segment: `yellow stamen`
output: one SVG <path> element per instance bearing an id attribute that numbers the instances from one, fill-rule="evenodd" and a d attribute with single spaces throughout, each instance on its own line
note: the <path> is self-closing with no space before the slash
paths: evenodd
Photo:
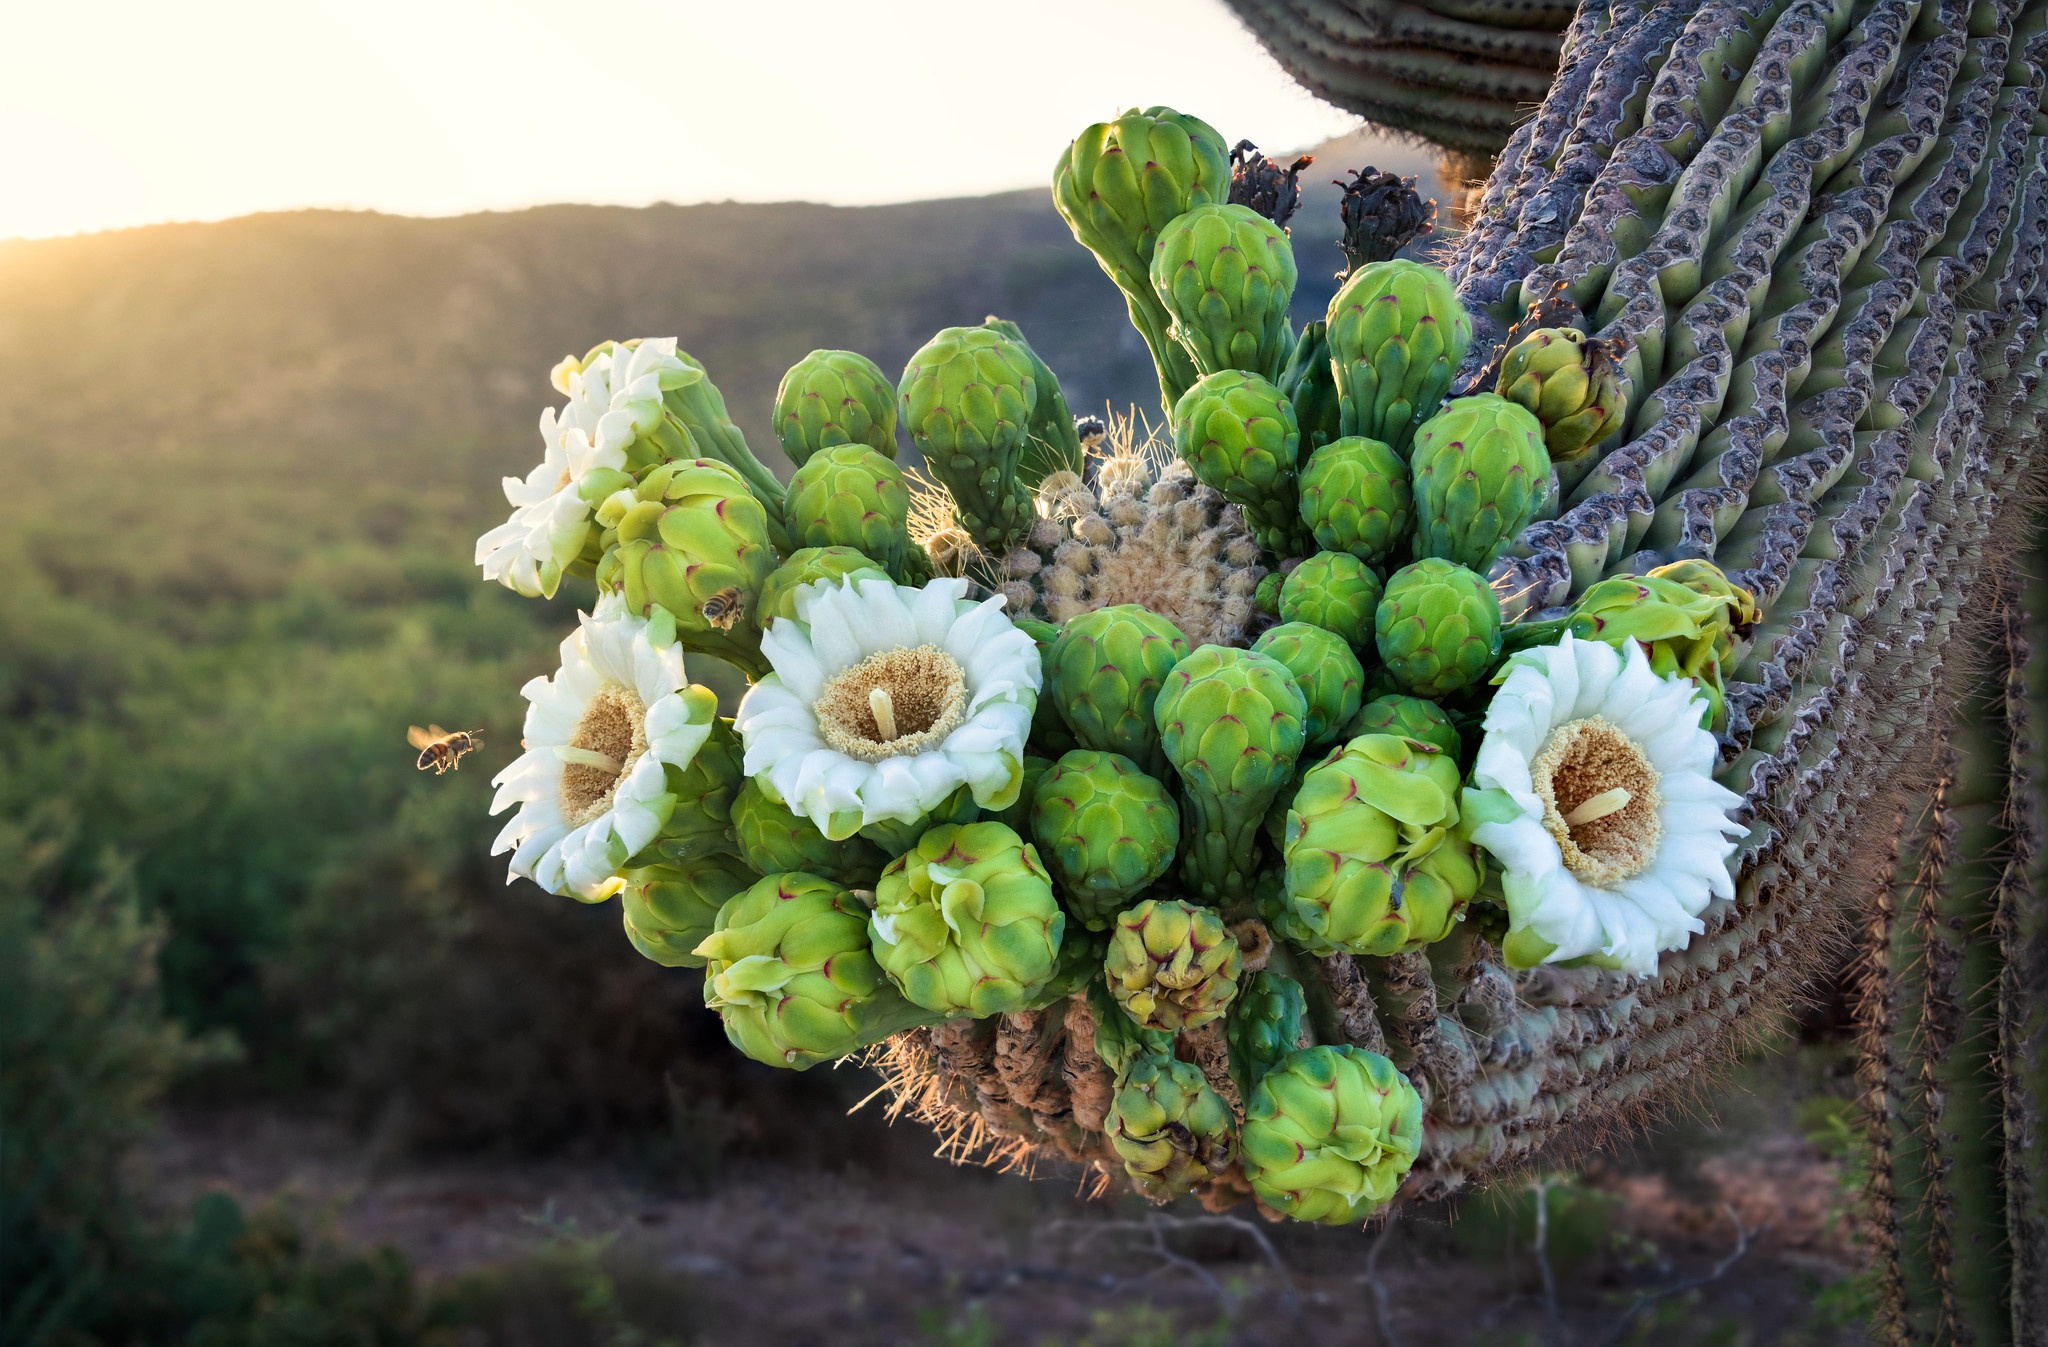
<path id="1" fill-rule="evenodd" d="M 881 651 L 829 678 L 813 706 L 822 736 L 833 749 L 864 762 L 878 762 L 890 757 L 911 756 L 935 749 L 966 720 L 968 696 L 964 673 L 957 661 L 935 645 Z"/>

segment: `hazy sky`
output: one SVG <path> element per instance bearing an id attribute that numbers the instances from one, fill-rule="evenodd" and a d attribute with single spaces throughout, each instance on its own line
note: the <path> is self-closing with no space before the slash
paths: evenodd
<path id="1" fill-rule="evenodd" d="M 984 192 L 1048 181 L 1053 158 L 1077 130 L 1126 106 L 1163 102 L 1207 118 L 1230 139 L 1248 135 L 1277 154 L 1356 126 L 1356 120 L 1298 90 L 1218 0 L 339 0 L 0 0 L 0 237 L 47 235 L 321 204 L 435 215 L 539 203 L 807 199 L 854 204 Z"/>

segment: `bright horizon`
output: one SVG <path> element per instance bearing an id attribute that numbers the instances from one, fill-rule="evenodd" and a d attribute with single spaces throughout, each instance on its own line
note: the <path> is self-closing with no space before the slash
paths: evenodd
<path id="1" fill-rule="evenodd" d="M 947 0 L 615 1 L 586 8 L 524 0 L 193 1 L 176 7 L 122 0 L 87 7 L 0 0 L 10 39 L 0 57 L 0 239 L 49 236 L 318 206 L 437 216 L 565 202 L 626 205 L 799 199 L 851 205 L 977 194 L 1048 183 L 1056 154 L 1081 127 L 1134 105 L 1168 103 L 1278 154 L 1356 129 L 1360 121 L 1298 88 L 1219 0 L 1023 0 L 997 12 Z"/>

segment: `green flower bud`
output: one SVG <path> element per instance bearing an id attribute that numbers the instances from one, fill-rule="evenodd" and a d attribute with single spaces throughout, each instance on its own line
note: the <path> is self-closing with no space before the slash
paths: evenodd
<path id="1" fill-rule="evenodd" d="M 661 391 L 664 408 L 672 422 L 686 433 L 687 444 L 674 457 L 715 459 L 734 471 L 762 507 L 766 535 L 776 551 L 785 554 L 793 548 L 784 521 L 784 489 L 778 478 L 752 453 L 739 427 L 732 421 L 723 398 L 700 361 L 678 348 L 674 353 L 676 359 L 702 377 L 677 380 L 663 377 Z"/>
<path id="2" fill-rule="evenodd" d="M 1718 724 L 1724 717 L 1726 676 L 1737 662 L 1739 643 L 1756 624 L 1760 613 L 1752 593 L 1731 583 L 1710 561 L 1690 560 L 1652 569 L 1645 577 L 1621 576 L 1598 582 L 1583 594 L 1566 626 L 1577 635 L 1617 647 L 1630 638 L 1644 645 L 1653 671 L 1664 677 L 1679 675 L 1695 680 L 1710 702 L 1708 724 Z"/>
<path id="3" fill-rule="evenodd" d="M 1307 455 L 1341 437 L 1341 408 L 1331 367 L 1326 322 L 1320 319 L 1303 326 L 1284 368 L 1276 381 L 1295 411 L 1301 439 L 1300 451 Z"/>
<path id="4" fill-rule="evenodd" d="M 1363 667 L 1342 638 L 1321 627 L 1302 622 L 1289 622 L 1273 627 L 1259 637 L 1252 650 L 1273 657 L 1288 668 L 1307 703 L 1303 753 L 1314 751 L 1336 740 L 1342 728 L 1355 717 L 1362 702 Z"/>
<path id="5" fill-rule="evenodd" d="M 1285 577 L 1275 570 L 1263 576 L 1256 587 L 1254 595 L 1254 606 L 1259 612 L 1271 617 L 1279 617 L 1279 598 Z"/>
<path id="6" fill-rule="evenodd" d="M 1277 933 L 1319 957 L 1340 951 L 1386 956 L 1444 939 L 1479 887 L 1482 872 L 1475 847 L 1457 833 L 1460 774 L 1456 760 L 1417 740 L 1365 734 L 1307 774 L 1288 813 L 1285 832 L 1286 902 L 1274 921 Z"/>
<path id="7" fill-rule="evenodd" d="M 713 930 L 717 914 L 727 900 L 754 883 L 757 876 L 733 858 L 713 856 L 684 867 L 662 864 L 624 869 L 621 876 L 626 883 L 620 891 L 625 933 L 636 950 L 647 958 L 666 967 L 703 967 L 706 959 L 694 951 Z"/>
<path id="8" fill-rule="evenodd" d="M 1419 427 L 1410 458 L 1416 513 L 1414 548 L 1419 556 L 1444 558 L 1483 573 L 1533 518 L 1551 472 L 1541 424 L 1527 409 L 1490 393 L 1455 400 Z"/>
<path id="9" fill-rule="evenodd" d="M 764 510 L 739 474 L 720 462 L 700 459 L 676 461 L 651 469 L 631 492 L 620 492 L 599 508 L 599 521 L 616 533 L 617 543 L 597 569 L 601 586 L 622 588 L 629 610 L 649 616 L 658 608 L 672 616 L 681 645 L 725 659 L 753 678 L 770 671 L 760 652 L 756 608 L 760 588 L 777 563 Z"/>
<path id="10" fill-rule="evenodd" d="M 1164 1054 L 1145 1053 L 1117 1078 L 1117 1087 L 1103 1128 L 1139 1193 L 1155 1201 L 1168 1201 L 1221 1174 L 1235 1158 L 1235 1127 L 1229 1106 L 1211 1089 L 1199 1067 Z"/>
<path id="11" fill-rule="evenodd" d="M 893 460 L 896 454 L 897 394 L 881 369 L 867 357 L 851 351 L 813 350 L 785 374 L 777 390 L 773 412 L 775 429 L 791 462 L 800 468 L 816 453 L 840 445 L 862 445 Z"/>
<path id="12" fill-rule="evenodd" d="M 1302 985 L 1284 973 L 1268 967 L 1246 978 L 1226 1018 L 1226 1037 L 1230 1052 L 1231 1073 L 1242 1099 L 1249 1099 L 1259 1080 L 1305 1042 L 1306 1003 Z"/>
<path id="13" fill-rule="evenodd" d="M 1155 777 L 1162 775 L 1165 767 L 1154 706 L 1167 674 L 1189 653 L 1187 640 L 1171 622 L 1137 605 L 1116 605 L 1075 616 L 1063 625 L 1048 658 L 1043 700 L 1053 703 L 1078 742 L 1085 748 L 1121 754 Z"/>
<path id="14" fill-rule="evenodd" d="M 1108 937 L 1105 933 L 1091 932 L 1070 923 L 1062 937 L 1053 976 L 1027 1004 L 1027 1009 L 1041 1009 L 1057 1004 L 1098 984 L 1108 944 Z"/>
<path id="15" fill-rule="evenodd" d="M 1482 577 L 1463 567 L 1441 559 L 1425 559 L 1402 569 L 1392 577 L 1375 615 L 1376 643 L 1385 668 L 1405 690 L 1416 695 L 1437 700 L 1482 683 L 1498 655 L 1501 642 L 1499 602 Z"/>
<path id="16" fill-rule="evenodd" d="M 1560 464 L 1576 463 L 1621 427 L 1627 405 L 1623 371 L 1612 343 L 1591 339 L 1571 328 L 1544 328 L 1534 331 L 1504 355 L 1497 383 L 1499 394 L 1532 412 L 1544 426 L 1544 440 L 1550 461 Z"/>
<path id="17" fill-rule="evenodd" d="M 1459 760 L 1462 752 L 1461 739 L 1448 714 L 1433 702 L 1399 694 L 1388 694 L 1366 703 L 1346 731 L 1346 739 L 1368 734 L 1382 734 L 1417 740 L 1435 747 L 1453 761 Z"/>
<path id="18" fill-rule="evenodd" d="M 730 816 L 742 858 L 756 873 L 768 874 L 799 870 L 851 887 L 872 888 L 888 859 L 878 848 L 858 837 L 835 842 L 829 840 L 806 818 L 795 814 L 765 791 L 762 778 L 745 780 L 733 803 Z"/>
<path id="19" fill-rule="evenodd" d="M 1048 475 L 1063 470 L 1085 475 L 1086 461 L 1073 415 L 1052 370 L 1030 345 L 1016 323 L 990 315 L 981 326 L 1005 336 L 1029 362 L 1036 391 L 1019 466 L 1019 485 L 1034 494 Z"/>
<path id="20" fill-rule="evenodd" d="M 1034 849 L 1001 823 L 936 826 L 886 869 L 879 883 L 871 926 L 872 948 L 884 971 L 911 1002 L 943 1015 L 984 1017 L 1025 1008 L 1055 975 L 1065 921 Z"/>
<path id="21" fill-rule="evenodd" d="M 1031 495 L 1019 482 L 1019 467 L 1038 393 L 1031 359 L 1002 333 L 985 328 L 945 328 L 910 358 L 898 389 L 903 424 L 953 501 L 955 520 L 973 542 L 992 555 L 1001 556 L 1026 532 L 1034 516 Z"/>
<path id="22" fill-rule="evenodd" d="M 802 548 L 841 546 L 856 549 L 901 579 L 910 542 L 908 530 L 909 494 L 901 469 L 888 458 L 863 445 L 846 444 L 821 450 L 799 468 L 789 485 L 786 510 L 791 537 Z"/>
<path id="23" fill-rule="evenodd" d="M 1258 865 L 1257 833 L 1274 796 L 1290 779 L 1304 742 L 1306 702 L 1287 667 L 1266 654 L 1204 645 L 1172 668 L 1154 706 L 1164 752 L 1180 777 L 1185 811 L 1184 880 L 1192 894 L 1211 901 L 1238 897 L 1248 892 Z"/>
<path id="24" fill-rule="evenodd" d="M 792 873 L 767 876 L 723 904 L 711 934 L 694 951 L 706 960 L 705 1003 L 719 1013 L 730 1040 L 746 1055 L 770 1065 L 804 1069 L 820 1061 L 835 1059 L 929 1019 L 904 1000 L 882 975 L 869 949 L 867 908 L 847 890 L 814 875 Z"/>
<path id="25" fill-rule="evenodd" d="M 1710 562 L 1690 561 L 1654 569 L 1646 576 L 1614 576 L 1593 585 L 1582 595 L 1564 626 L 1580 638 L 1601 641 L 1619 650 L 1630 639 L 1643 645 L 1653 670 L 1661 677 L 1683 676 L 1697 683 L 1710 702 L 1709 725 L 1723 716 L 1725 674 L 1733 663 L 1738 637 L 1756 622 L 1758 611 L 1752 594 L 1731 582 Z"/>
<path id="26" fill-rule="evenodd" d="M 1292 405 L 1276 386 L 1259 375 L 1224 369 L 1201 379 L 1180 398 L 1172 411 L 1176 449 L 1199 479 L 1241 508 L 1262 549 L 1279 556 L 1297 556 L 1312 550 L 1308 532 L 1301 522 L 1295 472 L 1300 436 Z"/>
<path id="27" fill-rule="evenodd" d="M 1296 1051 L 1263 1077 L 1249 1099 L 1241 1139 L 1245 1173 L 1257 1195 L 1270 1206 L 1298 1220 L 1335 1225 L 1358 1224 L 1392 1199 L 1420 1151 L 1423 1108 L 1419 1093 L 1386 1057 L 1350 1046 L 1319 1046 Z"/>
<path id="28" fill-rule="evenodd" d="M 1215 910 L 1176 899 L 1151 899 L 1117 914 L 1104 967 L 1109 987 L 1122 1009 L 1140 1026 L 1177 1032 L 1221 1019 L 1237 989 L 1242 957 L 1235 938 Z"/>
<path id="29" fill-rule="evenodd" d="M 1231 177 L 1225 141 L 1204 122 L 1163 107 L 1129 110 L 1114 121 L 1091 125 L 1073 141 L 1054 168 L 1054 204 L 1075 235 L 1124 294 L 1133 324 L 1147 343 L 1158 371 L 1163 406 L 1168 412 L 1197 375 L 1189 355 L 1169 334 L 1170 318 L 1150 279 L 1150 264 L 1159 234 L 1172 220 L 1194 206 L 1227 200 Z"/>
<path id="30" fill-rule="evenodd" d="M 1356 652 L 1369 649 L 1375 612 L 1381 601 L 1382 588 L 1379 576 L 1365 563 L 1347 552 L 1321 552 L 1309 557 L 1286 576 L 1279 593 L 1279 615 L 1284 622 L 1302 622 L 1317 626 L 1338 636 Z"/>
<path id="31" fill-rule="evenodd" d="M 1146 1028 L 1133 1021 L 1109 990 L 1106 983 L 1098 979 L 1087 984 L 1086 993 L 1096 1027 L 1093 1045 L 1097 1054 L 1116 1076 L 1124 1075 L 1140 1057 L 1147 1054 L 1171 1055 L 1175 1033 L 1169 1030 Z M 1099 959 L 1095 971 L 1100 973 L 1102 965 Z"/>
<path id="32" fill-rule="evenodd" d="M 1407 463 L 1389 447 L 1377 441 L 1354 436 L 1335 440 L 1313 453 L 1300 476 L 1300 515 L 1322 550 L 1348 552 L 1367 563 L 1381 563 L 1407 542 L 1415 521 Z"/>
<path id="33" fill-rule="evenodd" d="M 1356 270 L 1331 301 L 1327 316 L 1330 357 L 1341 404 L 1340 427 L 1344 436 L 1361 435 L 1384 443 L 1405 454 L 1416 427 L 1442 404 L 1471 340 L 1472 326 L 1447 276 L 1436 268 L 1400 259 L 1369 264 Z"/>
<path id="34" fill-rule="evenodd" d="M 1173 860 L 1179 841 L 1179 809 L 1163 786 L 1122 755 L 1078 749 L 1063 755 L 1034 787 L 1030 832 L 1078 922 L 1090 930 L 1107 930 L 1120 910 L 1164 873 Z"/>
<path id="35" fill-rule="evenodd" d="M 1270 379 L 1278 376 L 1291 347 L 1288 308 L 1298 276 L 1287 232 L 1245 205 L 1213 204 L 1196 205 L 1169 222 L 1159 233 L 1150 264 L 1151 284 L 1172 319 L 1170 333 L 1188 352 L 1198 373 L 1206 376 L 1225 370 L 1244 371 Z"/>
<path id="36" fill-rule="evenodd" d="M 816 546 L 800 548 L 771 573 L 762 584 L 756 609 L 759 626 L 764 632 L 775 619 L 796 620 L 800 618 L 795 600 L 796 590 L 815 581 L 868 578 L 889 579 L 885 571 L 868 555 L 848 546 Z"/>
<path id="37" fill-rule="evenodd" d="M 1037 699 L 1028 739 L 1029 745 L 1040 752 L 1056 756 L 1079 745 L 1049 690 L 1053 684 L 1053 651 L 1062 630 L 1058 625 L 1030 617 L 1012 617 L 1013 625 L 1032 637 L 1040 652 L 1043 687 L 1049 691 Z M 1027 821 L 1030 798 L 1028 786 L 1020 801 Z M 1028 831 L 1028 821 L 1019 831 Z"/>

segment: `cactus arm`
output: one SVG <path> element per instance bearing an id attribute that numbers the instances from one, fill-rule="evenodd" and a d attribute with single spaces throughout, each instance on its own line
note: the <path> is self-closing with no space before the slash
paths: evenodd
<path id="1" fill-rule="evenodd" d="M 1370 18 L 1327 0 L 1277 0 L 1298 20 L 1301 45 L 1331 63 L 1361 70 L 1381 70 L 1399 79 L 1393 68 L 1376 66 L 1372 58 L 1383 53 L 1399 53 L 1402 60 L 1426 53 L 1441 58 L 1473 58 L 1522 66 L 1546 77 L 1534 96 L 1538 101 L 1547 90 L 1548 76 L 1555 72 L 1561 43 L 1562 21 L 1548 30 L 1503 28 L 1401 3 L 1368 6 Z M 1405 76 L 1409 82 L 1462 88 L 1459 71 L 1439 66 Z"/>
<path id="2" fill-rule="evenodd" d="M 1445 147 L 1491 153 L 1498 150 L 1513 130 L 1517 105 L 1393 82 L 1332 60 L 1314 48 L 1281 0 L 1233 0 L 1239 17 L 1294 78 L 1339 104 L 1383 125 L 1424 135 Z"/>
<path id="3" fill-rule="evenodd" d="M 2027 584 L 2005 614 L 2007 667 L 2003 707 L 2008 738 L 2007 861 L 1998 886 L 1992 936 L 1997 941 L 2000 965 L 1996 1003 L 1999 1074 L 2003 1087 L 2002 1127 L 2007 1246 L 2010 1250 L 2013 1338 L 2024 1344 L 2027 1328 L 2048 1326 L 2048 1157 L 2043 1148 L 2042 1119 L 2048 1096 L 2048 936 L 2048 908 L 2041 876 L 2043 804 L 2039 789 L 2043 760 L 2033 719 L 2041 703 L 2048 643 L 2038 615 L 2048 611 L 2048 587 L 2037 581 Z"/>
<path id="4" fill-rule="evenodd" d="M 1899 1115 L 1897 1068 L 1893 1047 L 1897 1029 L 1900 994 L 1892 955 L 1896 937 L 1896 895 L 1899 858 L 1904 845 L 1905 815 L 1903 806 L 1894 810 L 1881 863 L 1856 932 L 1856 961 L 1852 971 L 1853 1013 L 1858 1051 L 1857 1077 L 1866 1151 L 1863 1187 L 1864 1231 L 1871 1247 L 1876 1280 L 1876 1310 L 1872 1326 L 1879 1341 L 1888 1346 L 1908 1341 L 1900 1211 L 1893 1143 Z"/>

